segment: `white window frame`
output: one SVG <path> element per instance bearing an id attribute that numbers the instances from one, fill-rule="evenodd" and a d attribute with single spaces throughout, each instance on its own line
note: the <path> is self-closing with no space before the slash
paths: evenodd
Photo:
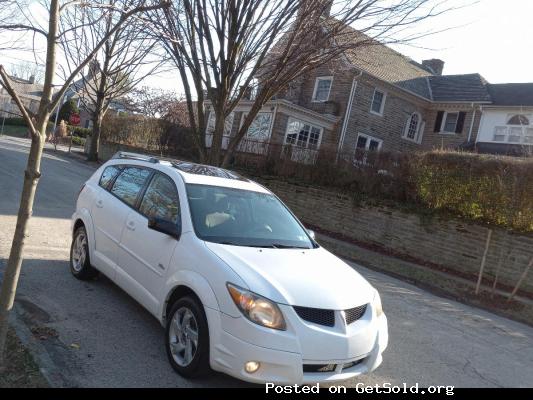
<path id="1" fill-rule="evenodd" d="M 274 121 L 274 113 L 269 111 L 265 111 L 263 112 L 258 112 L 254 118 L 253 122 L 252 120 L 252 124 L 253 124 L 258 116 L 262 114 L 269 114 L 270 116 L 270 123 L 268 131 L 268 138 L 267 142 L 271 138 L 272 134 L 272 130 Z M 239 128 L 240 129 L 244 123 L 244 121 L 249 113 L 245 112 L 244 112 L 241 117 Z M 249 139 L 249 128 L 252 126 L 250 125 L 245 135 L 245 139 Z"/>
<path id="2" fill-rule="evenodd" d="M 329 101 L 329 99 L 333 82 L 333 76 L 322 76 L 316 78 L 313 92 L 312 101 L 314 103 L 323 103 Z M 325 100 L 320 100 L 316 99 L 317 92 L 319 83 L 321 81 L 330 81 L 330 85 L 327 96 Z"/>
<path id="3" fill-rule="evenodd" d="M 456 135 L 457 126 L 459 119 L 460 112 L 458 111 L 453 111 L 451 112 L 445 111 L 443 115 L 443 118 L 441 124 L 440 130 L 439 134 L 450 135 Z M 453 131 L 452 132 L 443 130 L 445 129 L 446 122 L 447 116 L 450 114 L 457 114 L 457 118 L 455 122 L 455 127 Z"/>
<path id="4" fill-rule="evenodd" d="M 317 152 L 319 150 L 323 138 L 324 128 L 318 125 L 316 125 L 301 119 L 293 117 L 289 117 L 287 123 L 285 134 L 284 141 L 283 140 L 284 145 L 290 145 L 295 147 L 308 149 L 309 142 L 311 130 L 312 127 L 319 129 L 320 133 L 319 134 L 319 138 L 316 149 L 309 149 Z M 288 143 L 287 141 L 290 124 L 294 121 L 304 125 L 309 125 L 310 129 L 305 148 L 297 145 L 298 137 L 296 137 L 296 143 Z"/>
<path id="5" fill-rule="evenodd" d="M 383 116 L 384 113 L 384 109 L 387 97 L 387 92 L 383 90 L 376 88 L 375 88 L 373 93 L 372 100 L 370 104 L 370 113 L 379 116 Z M 376 93 L 377 92 L 383 93 L 383 97 L 379 112 L 374 111 L 373 108 L 374 101 Z"/>
<path id="6" fill-rule="evenodd" d="M 414 111 L 416 112 L 411 113 L 406 122 L 406 123 L 402 137 L 405 140 L 420 144 L 422 139 L 423 133 L 423 128 L 425 127 L 425 123 L 422 119 L 422 117 L 421 113 Z M 415 137 L 413 138 L 408 137 L 409 130 L 411 122 L 412 119 L 414 115 L 418 115 L 418 122 L 415 134 Z"/>
<path id="7" fill-rule="evenodd" d="M 225 128 L 223 134 L 224 137 L 230 137 L 233 127 L 235 113 L 231 112 L 226 118 L 225 123 Z M 214 128 L 216 121 L 216 117 L 215 113 L 211 110 L 209 114 L 208 120 L 206 126 L 206 135 L 214 135 Z"/>
<path id="8" fill-rule="evenodd" d="M 360 137 L 365 137 L 367 140 L 367 145 L 365 146 L 365 150 L 369 152 L 370 143 L 371 139 L 379 143 L 377 150 L 377 151 L 381 151 L 383 140 L 364 133 L 358 133 L 355 144 L 355 148 L 354 152 L 356 153 L 358 149 L 357 144 L 359 140 Z"/>

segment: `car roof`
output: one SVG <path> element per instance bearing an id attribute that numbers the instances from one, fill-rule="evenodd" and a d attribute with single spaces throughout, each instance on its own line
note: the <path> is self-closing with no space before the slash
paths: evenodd
<path id="1" fill-rule="evenodd" d="M 253 181 L 246 178 L 236 172 L 218 167 L 173 159 L 135 153 L 119 151 L 113 156 L 111 160 L 132 161 L 138 165 L 146 165 L 166 172 L 179 174 L 185 183 L 227 187 L 266 193 L 271 193 L 267 189 Z"/>

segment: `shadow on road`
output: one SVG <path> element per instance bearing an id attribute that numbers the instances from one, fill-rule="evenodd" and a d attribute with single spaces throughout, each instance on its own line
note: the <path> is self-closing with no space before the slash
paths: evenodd
<path id="1" fill-rule="evenodd" d="M 16 303 L 24 312 L 24 321 L 42 342 L 52 359 L 65 374 L 64 380 L 69 386 L 92 387 L 251 387 L 255 386 L 216 372 L 202 379 L 187 380 L 175 373 L 168 362 L 164 345 L 164 330 L 157 320 L 127 294 L 103 275 L 92 281 L 84 282 L 77 280 L 70 274 L 68 260 L 48 260 L 28 259 L 24 261 Z M 0 274 L 7 260 L 0 258 Z"/>

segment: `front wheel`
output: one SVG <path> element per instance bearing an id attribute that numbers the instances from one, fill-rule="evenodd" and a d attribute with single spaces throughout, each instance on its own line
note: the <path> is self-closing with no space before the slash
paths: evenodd
<path id="1" fill-rule="evenodd" d="M 169 361 L 172 366 L 180 375 L 190 378 L 200 377 L 210 371 L 209 362 L 209 335 L 207 322 L 204 310 L 200 302 L 191 296 L 186 296 L 176 301 L 172 307 L 167 319 L 166 336 L 166 348 Z"/>
<path id="2" fill-rule="evenodd" d="M 85 229 L 83 226 L 76 229 L 73 236 L 70 254 L 70 266 L 71 272 L 77 279 L 84 280 L 89 280 L 94 278 L 98 275 L 98 271 L 90 265 L 87 234 Z"/>

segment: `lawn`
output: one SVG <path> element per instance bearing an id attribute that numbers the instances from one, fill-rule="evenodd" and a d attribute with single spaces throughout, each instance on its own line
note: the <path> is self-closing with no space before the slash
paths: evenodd
<path id="1" fill-rule="evenodd" d="M 23 126 L 11 125 L 4 125 L 3 130 L 3 134 L 5 135 L 17 137 L 27 137 L 27 127 Z M 1 129 L 1 119 L 0 121 L 0 131 Z"/>

